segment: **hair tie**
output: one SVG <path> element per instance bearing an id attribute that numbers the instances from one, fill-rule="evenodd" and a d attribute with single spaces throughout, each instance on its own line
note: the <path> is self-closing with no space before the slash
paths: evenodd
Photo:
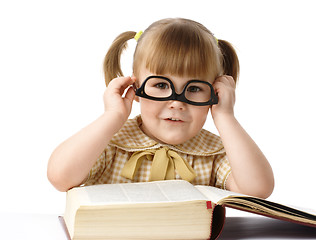
<path id="1" fill-rule="evenodd" d="M 143 31 L 139 31 L 139 32 L 135 34 L 134 38 L 137 42 L 143 33 Z"/>

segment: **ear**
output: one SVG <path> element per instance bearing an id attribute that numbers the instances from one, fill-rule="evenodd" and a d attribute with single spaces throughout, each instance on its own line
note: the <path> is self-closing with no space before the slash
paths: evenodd
<path id="1" fill-rule="evenodd" d="M 131 77 L 131 78 L 135 79 L 135 84 L 137 80 L 137 79 L 134 73 L 133 73 Z M 137 96 L 135 96 L 134 100 L 137 102 L 139 102 L 139 97 Z M 136 85 L 138 88 L 137 84 Z"/>

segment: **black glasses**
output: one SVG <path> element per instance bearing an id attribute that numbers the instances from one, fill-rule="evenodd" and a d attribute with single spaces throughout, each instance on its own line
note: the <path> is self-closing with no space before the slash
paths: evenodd
<path id="1" fill-rule="evenodd" d="M 191 80 L 187 82 L 181 94 L 177 94 L 175 90 L 174 86 L 171 80 L 165 77 L 161 76 L 148 76 L 142 84 L 140 88 L 135 89 L 137 96 L 153 100 L 160 101 L 164 101 L 175 100 L 197 106 L 214 105 L 218 103 L 218 98 L 211 84 L 205 81 L 197 80 Z"/>

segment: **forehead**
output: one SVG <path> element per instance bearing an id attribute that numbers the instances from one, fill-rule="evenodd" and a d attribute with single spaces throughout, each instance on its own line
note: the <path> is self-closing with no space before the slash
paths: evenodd
<path id="1" fill-rule="evenodd" d="M 159 74 L 152 72 L 149 70 L 145 68 L 143 68 L 140 72 L 138 80 L 140 84 L 141 83 L 146 79 L 151 76 L 159 76 L 167 78 L 172 81 L 175 85 L 185 85 L 188 81 L 193 80 L 198 80 L 205 81 L 211 83 L 213 83 L 212 77 L 191 76 L 181 76 L 168 73 L 163 74 Z"/>
<path id="2" fill-rule="evenodd" d="M 162 74 L 164 75 L 159 75 L 167 78 L 173 82 L 178 83 L 185 83 L 191 80 L 198 80 L 203 81 L 210 82 L 210 78 L 198 76 L 180 76 L 169 74 Z"/>

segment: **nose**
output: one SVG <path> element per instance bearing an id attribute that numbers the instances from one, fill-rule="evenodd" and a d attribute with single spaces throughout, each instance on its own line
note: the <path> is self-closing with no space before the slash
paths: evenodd
<path id="1" fill-rule="evenodd" d="M 185 103 L 182 102 L 177 100 L 171 100 L 170 102 L 169 100 L 168 106 L 170 109 L 181 110 L 185 110 Z"/>

